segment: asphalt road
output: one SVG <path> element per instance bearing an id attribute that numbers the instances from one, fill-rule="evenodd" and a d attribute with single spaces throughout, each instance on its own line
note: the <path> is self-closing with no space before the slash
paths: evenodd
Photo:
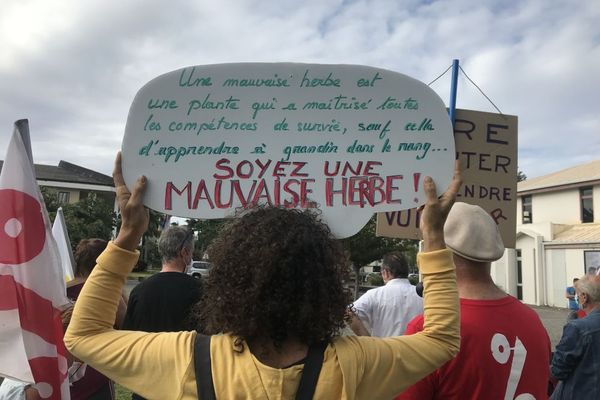
<path id="1" fill-rule="evenodd" d="M 566 322 L 569 311 L 565 308 L 558 308 L 542 306 L 529 306 L 537 312 L 541 320 L 549 335 L 552 345 L 552 352 L 561 338 L 563 327 Z"/>

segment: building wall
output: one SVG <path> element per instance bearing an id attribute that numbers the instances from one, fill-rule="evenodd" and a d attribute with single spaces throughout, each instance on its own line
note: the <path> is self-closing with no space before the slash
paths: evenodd
<path id="1" fill-rule="evenodd" d="M 565 296 L 565 291 L 567 286 L 572 286 L 573 278 L 579 278 L 585 274 L 584 251 L 590 249 L 572 249 L 546 248 L 546 270 L 548 271 L 547 278 L 548 294 L 547 305 L 558 307 L 567 307 L 568 305 Z"/>
<path id="2" fill-rule="evenodd" d="M 567 304 L 565 296 L 565 290 L 567 286 L 571 286 L 573 278 L 580 277 L 584 274 L 584 250 L 590 249 L 576 249 L 544 248 L 543 267 L 544 272 L 540 273 L 540 268 L 535 269 L 541 261 L 537 254 L 538 248 L 535 238 L 525 235 L 520 235 L 517 239 L 517 244 L 516 248 L 521 250 L 522 268 L 522 290 L 524 303 L 566 308 Z M 517 264 L 516 251 L 512 249 L 507 249 L 503 257 L 492 265 L 491 274 L 494 281 L 500 288 L 512 296 L 517 297 Z"/>
<path id="3" fill-rule="evenodd" d="M 501 289 L 509 293 L 509 290 L 507 286 L 506 273 L 508 260 L 509 256 L 506 250 L 503 257 L 495 262 L 491 263 L 491 276 L 495 284 Z"/>
<path id="4" fill-rule="evenodd" d="M 536 265 L 535 259 L 536 255 L 536 251 L 535 240 L 528 236 L 522 236 L 517 239 L 517 249 L 521 249 L 522 269 L 522 291 L 523 295 L 522 302 L 529 304 L 536 304 L 537 289 L 536 286 L 536 273 L 535 269 Z"/>
<path id="5" fill-rule="evenodd" d="M 80 190 L 61 187 L 44 186 L 46 187 L 57 193 L 64 192 L 69 193 L 69 200 L 68 204 L 72 204 L 78 202 L 80 199 Z"/>
<path id="6" fill-rule="evenodd" d="M 546 266 L 547 286 L 548 290 L 547 297 L 547 305 L 557 307 L 566 307 L 567 304 L 565 296 L 565 291 L 567 278 L 566 267 L 566 250 L 562 249 L 546 249 L 545 254 Z"/>
<path id="7" fill-rule="evenodd" d="M 567 224 L 572 225 L 581 223 L 580 193 L 579 188 L 574 188 L 561 191 L 532 194 L 532 205 L 533 223 L 547 222 L 551 222 L 555 224 Z M 600 185 L 594 185 L 593 189 L 594 223 L 600 223 Z M 523 224 L 522 213 L 522 196 L 517 197 L 517 225 Z"/>
<path id="8" fill-rule="evenodd" d="M 593 187 L 593 195 L 594 215 L 594 223 L 600 223 L 600 185 L 597 185 Z"/>
<path id="9" fill-rule="evenodd" d="M 581 223 L 580 201 L 579 189 L 564 190 L 566 191 L 535 194 L 532 195 L 532 211 L 534 223 L 543 222 L 551 222 L 557 224 L 577 224 Z"/>
<path id="10" fill-rule="evenodd" d="M 570 225 L 577 225 L 581 223 L 580 187 L 553 192 L 532 194 L 532 210 L 533 224 L 522 224 L 522 196 L 517 197 L 517 232 L 521 232 L 517 239 L 516 249 L 521 249 L 522 257 L 523 302 L 530 304 L 538 304 L 559 307 L 567 307 L 567 301 L 565 297 L 565 290 L 567 286 L 571 286 L 573 278 L 580 277 L 585 273 L 584 250 L 592 250 L 589 244 L 581 244 L 579 248 L 551 246 L 548 242 L 554 240 L 556 234 Z M 516 261 L 516 256 L 512 256 L 507 249 L 502 263 L 498 263 L 494 272 L 494 280 L 510 294 L 516 297 L 516 274 L 514 288 L 509 278 L 511 269 L 516 272 L 516 264 L 513 268 L 508 263 Z M 593 190 L 594 222 L 600 224 L 600 185 L 594 185 Z"/>

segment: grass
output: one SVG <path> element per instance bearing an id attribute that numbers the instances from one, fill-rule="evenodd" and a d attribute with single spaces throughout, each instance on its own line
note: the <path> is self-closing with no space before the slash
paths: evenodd
<path id="1" fill-rule="evenodd" d="M 155 274 L 158 271 L 152 270 L 144 272 L 133 272 L 129 273 L 128 278 L 128 279 L 132 279 L 136 280 L 141 277 L 143 278 L 147 278 Z"/>
<path id="2" fill-rule="evenodd" d="M 125 388 L 117 384 L 115 384 L 115 388 L 116 400 L 130 400 L 131 398 L 132 392 L 131 392 Z"/>

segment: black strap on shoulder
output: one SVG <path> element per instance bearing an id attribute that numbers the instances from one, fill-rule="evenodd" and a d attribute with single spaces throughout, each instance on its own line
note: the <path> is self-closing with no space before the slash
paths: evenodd
<path id="1" fill-rule="evenodd" d="M 198 333 L 194 345 L 194 359 L 196 378 L 198 397 L 201 400 L 216 400 L 216 396 L 213 383 L 212 375 L 210 349 L 211 336 L 205 335 Z"/>
<path id="2" fill-rule="evenodd" d="M 216 400 L 216 396 L 213 383 L 212 376 L 210 349 L 211 336 L 197 334 L 194 346 L 194 359 L 196 378 L 198 397 L 201 400 Z M 312 345 L 309 348 L 295 400 L 312 400 L 323 363 L 324 357 L 324 352 L 328 344 L 324 342 Z"/>
<path id="3" fill-rule="evenodd" d="M 327 346 L 327 343 L 321 342 L 310 346 L 308 352 L 305 364 L 295 399 L 298 400 L 312 400 L 323 363 L 324 357 L 324 352 Z"/>

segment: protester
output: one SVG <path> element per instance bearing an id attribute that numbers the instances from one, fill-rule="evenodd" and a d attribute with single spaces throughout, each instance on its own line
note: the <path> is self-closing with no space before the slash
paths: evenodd
<path id="1" fill-rule="evenodd" d="M 136 330 L 148 332 L 173 332 L 193 329 L 189 316 L 191 307 L 199 301 L 202 293 L 201 280 L 192 277 L 186 273 L 187 266 L 191 264 L 194 246 L 193 232 L 183 227 L 171 226 L 162 232 L 158 242 L 158 248 L 162 263 L 161 272 L 146 279 L 139 284 L 131 291 L 123 326 L 124 330 Z"/>
<path id="2" fill-rule="evenodd" d="M 423 300 L 417 293 L 414 286 L 408 280 L 408 262 L 402 253 L 396 251 L 384 255 L 382 265 L 382 275 L 385 285 L 368 291 L 354 302 L 351 313 L 351 320 L 350 327 L 358 336 L 370 336 L 383 337 L 403 335 L 409 322 L 415 317 L 423 313 Z M 365 327 L 365 323 L 372 328 L 371 334 Z"/>
<path id="3" fill-rule="evenodd" d="M 210 306 L 202 315 L 207 330 L 224 334 L 206 337 L 195 332 L 151 333 L 113 330 L 112 321 L 125 277 L 135 264 L 138 254 L 135 250 L 148 224 L 148 212 L 143 207 L 142 198 L 146 184 L 145 177 L 138 178 L 132 193 L 125 187 L 118 155 L 114 176 L 122 223 L 118 236 L 98 259 L 98 264 L 82 290 L 65 341 L 73 353 L 121 384 L 147 398 L 156 399 L 209 399 L 208 393 L 216 393 L 218 398 L 293 398 L 296 391 L 323 399 L 353 398 L 360 399 L 388 399 L 453 357 L 458 350 L 460 336 L 458 330 L 458 299 L 451 253 L 445 249 L 443 225 L 460 185 L 460 169 L 456 168 L 455 177 L 448 191 L 439 200 L 431 177 L 423 179 L 427 202 L 421 214 L 424 250 L 418 257 L 425 284 L 424 307 L 425 313 L 424 332 L 410 337 L 376 338 L 337 335 L 343 325 L 348 296 L 342 285 L 342 278 L 347 267 L 342 247 L 312 210 L 260 207 L 242 214 L 223 229 L 209 252 L 213 268 L 206 284 L 206 304 Z M 303 374 L 305 358 L 310 374 Z M 198 395 L 198 382 L 203 393 Z"/>
<path id="4" fill-rule="evenodd" d="M 550 370 L 552 377 L 560 381 L 559 382 L 551 398 L 559 400 L 566 399 L 600 399 L 600 381 L 598 375 L 598 367 L 600 363 L 600 276 L 586 275 L 575 283 L 575 287 L 580 305 L 587 314 L 585 318 L 573 320 L 566 324 L 563 330 L 563 334 L 553 356 Z"/>
<path id="5" fill-rule="evenodd" d="M 547 333 L 536 313 L 513 297 L 508 295 L 494 284 L 490 274 L 491 262 L 502 258 L 504 247 L 497 225 L 487 212 L 480 207 L 463 203 L 456 203 L 451 210 L 444 228 L 444 233 L 447 246 L 453 253 L 456 268 L 460 305 L 461 349 L 457 357 L 401 394 L 397 399 L 483 399 L 546 398 L 549 378 L 547 369 L 550 353 L 550 341 Z M 407 327 L 407 334 L 421 331 L 423 327 L 423 317 L 417 317 Z"/>
<path id="6" fill-rule="evenodd" d="M 91 238 L 89 239 L 82 239 L 78 244 L 74 254 L 75 266 L 75 278 L 67 283 L 67 296 L 72 302 L 77 300 L 86 281 L 92 272 L 96 263 L 96 259 L 105 249 L 108 243 L 105 239 Z M 71 400 L 88 399 L 110 399 L 114 397 L 114 389 L 112 384 L 109 379 L 90 366 L 86 366 L 82 365 L 78 373 L 84 372 L 83 377 L 79 380 L 71 385 Z M 125 298 L 122 294 L 119 299 L 114 326 L 118 328 L 122 325 L 126 310 L 126 302 Z"/>
<path id="7" fill-rule="evenodd" d="M 194 328 L 191 324 L 190 309 L 201 298 L 201 281 L 186 274 L 187 267 L 191 264 L 194 246 L 193 231 L 177 226 L 172 226 L 162 231 L 157 245 L 162 262 L 162 271 L 148 278 L 136 286 L 131 292 L 123 325 L 123 329 L 150 332 L 172 332 L 190 330 Z M 131 399 L 142 399 L 142 397 L 134 393 Z"/>
<path id="8" fill-rule="evenodd" d="M 565 296 L 568 300 L 568 306 L 570 311 L 567 319 L 570 320 L 578 318 L 579 305 L 576 296 L 576 291 L 574 286 L 579 279 L 574 277 L 573 282 L 573 286 L 567 286 Z"/>
<path id="9" fill-rule="evenodd" d="M 96 260 L 100 254 L 104 251 L 108 243 L 105 239 L 91 238 L 89 239 L 82 239 L 78 244 L 74 256 L 75 264 L 74 279 L 67 283 L 67 297 L 72 301 L 76 301 L 83 286 L 96 264 Z M 125 316 L 127 300 L 125 296 L 123 295 L 118 307 L 115 322 L 115 327 L 120 328 L 123 322 Z"/>

